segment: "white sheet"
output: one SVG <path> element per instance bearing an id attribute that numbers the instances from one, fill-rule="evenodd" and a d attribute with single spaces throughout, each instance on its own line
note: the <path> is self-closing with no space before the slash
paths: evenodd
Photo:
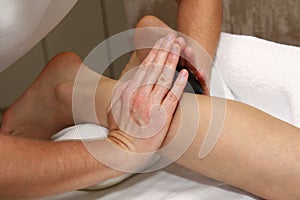
<path id="1" fill-rule="evenodd" d="M 175 164 L 161 171 L 150 173 L 137 175 L 111 188 L 96 192 L 86 192 L 80 191 L 72 192 L 50 198 L 45 198 L 44 200 L 95 200 L 118 200 L 122 199 L 135 200 L 198 200 L 215 200 L 219 199 L 226 200 L 249 200 L 258 199 L 245 192 L 230 186 L 210 179 L 201 175 L 185 169 Z"/>
<path id="2" fill-rule="evenodd" d="M 300 48 L 277 44 L 262 40 L 257 38 L 244 36 L 237 36 L 223 33 L 221 39 L 212 76 L 212 82 L 211 87 L 213 95 L 233 99 L 237 99 L 241 101 L 252 105 L 286 121 L 295 125 L 299 125 L 300 116 L 298 108 L 300 108 L 300 70 Z M 222 183 L 215 181 L 196 173 L 195 173 L 174 164 L 163 170 L 151 173 L 137 175 L 111 188 L 96 192 L 84 192 L 80 191 L 72 192 L 46 199 L 49 200 L 55 199 L 62 200 L 75 199 L 73 200 L 86 199 L 100 200 L 139 199 L 181 199 L 192 200 L 201 199 L 205 200 L 226 199 L 234 200 L 259 199 L 243 191 Z"/>

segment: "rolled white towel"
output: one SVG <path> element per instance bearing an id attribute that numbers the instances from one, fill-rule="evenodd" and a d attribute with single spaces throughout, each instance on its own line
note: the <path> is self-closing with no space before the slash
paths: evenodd
<path id="1" fill-rule="evenodd" d="M 216 57 L 215 64 L 219 70 L 225 83 L 239 101 L 249 104 L 291 124 L 300 127 L 300 48 L 276 43 L 249 36 L 242 36 L 222 33 L 220 42 Z"/>

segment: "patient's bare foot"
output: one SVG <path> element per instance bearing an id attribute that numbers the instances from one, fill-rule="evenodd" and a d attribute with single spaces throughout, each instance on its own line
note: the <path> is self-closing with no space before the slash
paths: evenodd
<path id="1" fill-rule="evenodd" d="M 33 84 L 3 115 L 1 131 L 26 137 L 48 138 L 58 131 L 66 127 L 74 124 L 72 113 L 72 91 L 74 79 L 82 61 L 79 57 L 71 53 L 64 53 L 57 56 L 50 61 Z M 147 16 L 140 20 L 136 28 L 149 27 L 169 28 L 167 25 L 157 18 L 152 16 Z M 130 61 L 124 70 L 123 73 L 134 67 L 138 66 L 147 54 L 147 51 L 139 51 L 134 53 Z"/>
<path id="2" fill-rule="evenodd" d="M 63 91 L 70 94 L 64 94 L 67 96 L 71 96 L 71 91 L 64 88 L 66 84 L 74 82 L 75 76 L 81 64 L 81 59 L 73 53 L 62 53 L 52 59 L 45 67 L 39 76 L 21 97 L 5 112 L 3 116 L 1 129 L 3 132 L 28 137 L 42 138 L 46 139 L 61 129 L 73 124 L 71 98 L 66 98 L 62 103 L 57 93 L 63 88 Z M 66 103 L 66 99 L 70 101 Z"/>

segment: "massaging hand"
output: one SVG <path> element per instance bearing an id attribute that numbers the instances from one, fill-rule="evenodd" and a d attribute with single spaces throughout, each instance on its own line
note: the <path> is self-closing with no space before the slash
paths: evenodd
<path id="1" fill-rule="evenodd" d="M 175 35 L 169 34 L 157 42 L 146 58 L 133 74 L 132 78 L 126 81 L 121 79 L 119 85 L 117 85 L 112 98 L 111 107 L 108 113 L 109 127 L 110 133 L 108 138 L 113 144 L 118 146 L 122 149 L 129 152 L 142 153 L 153 152 L 160 147 L 168 131 L 174 112 L 183 93 L 184 88 L 187 82 L 188 74 L 186 70 L 182 70 L 179 74 L 172 87 L 173 79 L 181 50 L 180 45 L 175 43 Z"/>
<path id="2" fill-rule="evenodd" d="M 205 95 L 209 95 L 210 94 L 209 89 L 209 82 L 208 84 L 210 74 L 206 71 L 211 68 L 210 67 L 211 63 L 210 62 L 211 59 L 208 55 L 201 47 L 197 46 L 195 42 L 192 42 L 192 45 L 187 46 L 183 38 L 178 38 L 177 41 L 180 45 L 182 49 L 182 51 L 179 63 L 180 66 L 185 67 L 193 74 L 201 86 L 203 91 L 204 96 Z M 207 67 L 202 67 L 205 66 Z"/>
<path id="3" fill-rule="evenodd" d="M 192 42 L 188 45 L 186 44 L 183 38 L 179 37 L 176 41 L 180 44 L 182 51 L 182 55 L 180 58 L 179 65 L 182 67 L 186 67 L 195 77 L 198 81 L 201 86 L 203 91 L 202 91 L 204 95 L 208 95 L 210 94 L 209 89 L 209 79 L 211 71 L 211 61 L 210 57 L 206 51 L 198 44 L 194 41 L 189 38 L 186 38 L 186 36 L 182 36 L 185 37 L 187 41 Z M 182 0 L 176 0 L 177 4 L 180 4 Z M 200 65 L 201 62 L 201 67 Z"/>

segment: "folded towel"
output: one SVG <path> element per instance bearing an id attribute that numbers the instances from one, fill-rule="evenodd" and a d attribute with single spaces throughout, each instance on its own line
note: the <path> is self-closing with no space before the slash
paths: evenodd
<path id="1" fill-rule="evenodd" d="M 300 127 L 300 48 L 286 45 L 283 45 L 248 36 L 241 36 L 222 33 L 220 42 L 216 58 L 215 64 L 223 78 L 225 83 L 235 96 L 235 98 L 244 103 L 249 104 L 293 125 Z"/>

